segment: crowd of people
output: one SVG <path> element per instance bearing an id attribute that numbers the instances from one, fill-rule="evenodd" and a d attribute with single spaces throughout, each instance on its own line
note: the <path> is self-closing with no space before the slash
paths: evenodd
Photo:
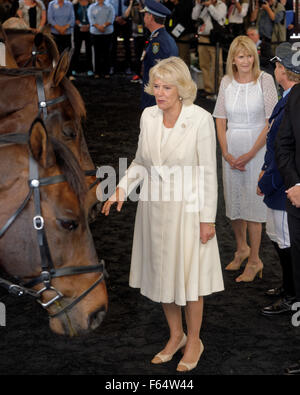
<path id="1" fill-rule="evenodd" d="M 116 71 L 118 62 L 118 38 L 122 37 L 125 55 L 124 69 L 125 73 L 132 76 L 132 82 L 142 82 L 142 55 L 150 36 L 149 30 L 145 25 L 142 11 L 145 6 L 145 0 L 70 0 L 20 0 L 17 15 L 29 28 L 38 31 L 48 25 L 60 51 L 68 47 L 74 46 L 74 54 L 71 66 L 74 78 L 79 72 L 85 72 L 90 76 L 109 78 Z M 285 41 L 293 31 L 293 0 L 156 0 L 168 8 L 170 12 L 166 19 L 165 28 L 174 39 L 178 48 L 179 55 L 190 67 L 191 57 L 191 47 L 196 49 L 200 68 L 203 74 L 204 89 L 201 94 L 214 100 L 223 74 L 229 46 L 232 40 L 243 33 L 254 39 L 261 56 L 261 68 L 268 72 L 273 72 L 266 60 L 275 50 L 277 44 Z M 85 45 L 85 57 L 81 60 L 81 50 L 83 41 Z M 216 53 L 216 42 L 220 44 L 221 49 Z M 134 43 L 134 55 L 131 49 L 131 38 Z M 216 77 L 216 55 L 218 59 L 217 75 Z M 92 47 L 94 51 L 94 61 L 92 54 Z"/>

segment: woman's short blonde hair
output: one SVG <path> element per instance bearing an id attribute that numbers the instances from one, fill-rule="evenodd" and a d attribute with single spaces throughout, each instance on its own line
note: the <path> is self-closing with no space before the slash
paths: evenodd
<path id="1" fill-rule="evenodd" d="M 240 52 L 254 56 L 253 71 L 253 77 L 255 82 L 256 82 L 260 74 L 259 58 L 256 46 L 252 40 L 248 37 L 243 35 L 235 38 L 231 44 L 229 50 L 227 61 L 226 71 L 227 75 L 233 79 L 235 74 L 237 73 L 237 68 L 234 63 L 234 59 Z"/>
<path id="2" fill-rule="evenodd" d="M 179 96 L 182 98 L 182 102 L 186 105 L 191 105 L 195 101 L 197 93 L 197 87 L 195 83 L 192 79 L 189 69 L 184 61 L 178 57 L 170 57 L 160 61 L 154 66 L 150 69 L 149 78 L 149 82 L 145 88 L 145 92 L 154 96 L 153 87 L 155 80 L 159 79 L 166 83 L 176 86 L 178 91 Z"/>

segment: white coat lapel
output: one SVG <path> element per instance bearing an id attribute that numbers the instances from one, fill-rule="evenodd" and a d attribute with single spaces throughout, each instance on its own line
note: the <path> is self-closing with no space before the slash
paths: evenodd
<path id="1" fill-rule="evenodd" d="M 152 107 L 149 118 L 149 123 L 147 126 L 147 143 L 150 149 L 152 162 L 154 166 L 161 166 L 161 154 L 160 150 L 161 146 L 161 139 L 163 120 L 163 114 L 161 110 L 157 107 Z"/>
<path id="2" fill-rule="evenodd" d="M 182 142 L 190 129 L 191 123 L 191 119 L 194 109 L 193 105 L 189 106 L 183 106 L 180 114 L 175 125 L 168 138 L 165 145 L 161 151 L 161 165 L 165 162 L 171 154 Z"/>

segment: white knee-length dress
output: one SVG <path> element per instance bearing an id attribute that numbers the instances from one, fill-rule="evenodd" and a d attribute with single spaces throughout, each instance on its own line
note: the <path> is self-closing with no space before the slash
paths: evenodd
<path id="1" fill-rule="evenodd" d="M 222 80 L 219 93 L 213 115 L 216 118 L 222 118 L 228 120 L 226 136 L 228 152 L 236 158 L 250 151 L 266 124 L 266 119 L 270 118 L 274 107 L 278 100 L 275 84 L 272 76 L 262 71 L 257 82 L 251 82 L 242 84 L 226 75 Z M 224 193 L 226 209 L 226 216 L 233 220 L 240 219 L 257 222 L 266 222 L 266 207 L 263 202 L 263 198 L 256 194 L 256 189 L 259 173 L 264 162 L 265 148 L 264 146 L 246 166 L 246 171 L 240 171 L 235 169 L 231 169 L 230 165 L 223 159 L 223 177 Z"/>

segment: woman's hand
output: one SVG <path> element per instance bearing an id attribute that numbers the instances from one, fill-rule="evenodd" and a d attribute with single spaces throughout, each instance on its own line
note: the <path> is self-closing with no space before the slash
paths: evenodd
<path id="1" fill-rule="evenodd" d="M 202 244 L 205 244 L 215 236 L 215 224 L 211 223 L 207 223 L 201 222 L 200 225 L 200 239 Z"/>
<path id="2" fill-rule="evenodd" d="M 249 152 L 247 153 L 246 153 L 237 158 L 234 164 L 234 168 L 241 171 L 245 171 L 246 169 L 245 167 L 250 160 L 253 159 L 253 155 Z"/>
<path id="3" fill-rule="evenodd" d="M 224 155 L 223 156 L 225 160 L 230 166 L 233 170 L 235 168 L 235 164 L 236 160 L 234 156 L 229 153 L 227 153 Z"/>
<path id="4" fill-rule="evenodd" d="M 121 188 L 117 187 L 117 188 L 114 194 L 107 200 L 103 206 L 101 213 L 107 216 L 108 216 L 110 211 L 111 206 L 115 203 L 117 203 L 117 211 L 121 211 L 125 198 L 125 191 Z"/>

